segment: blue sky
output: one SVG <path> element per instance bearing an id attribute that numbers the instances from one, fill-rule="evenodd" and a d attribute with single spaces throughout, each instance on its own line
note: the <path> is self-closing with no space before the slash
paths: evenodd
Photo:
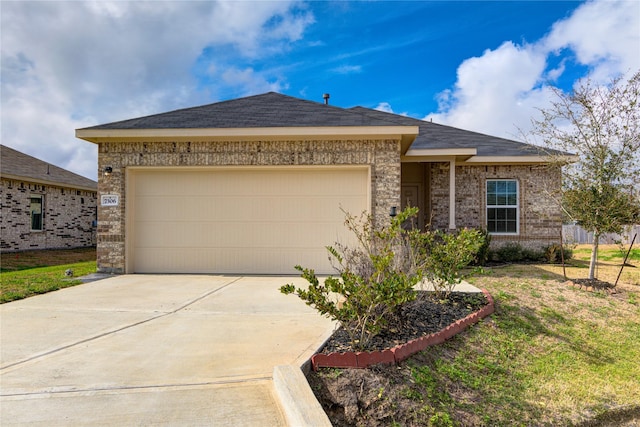
<path id="1" fill-rule="evenodd" d="M 314 1 L 204 2 L 188 1 L 158 2 L 4 1 L 0 3 L 2 34 L 2 143 L 94 179 L 96 175 L 97 147 L 73 137 L 77 128 L 270 91 L 322 102 L 322 93 L 331 93 L 331 104 L 344 107 L 360 105 L 504 137 L 517 139 L 518 129 L 526 131 L 531 117 L 552 100 L 549 84 L 568 91 L 583 77 L 604 83 L 619 75 L 629 75 L 640 68 L 640 5 L 638 1 L 597 0 L 585 2 L 539 1 L 408 1 Z"/>

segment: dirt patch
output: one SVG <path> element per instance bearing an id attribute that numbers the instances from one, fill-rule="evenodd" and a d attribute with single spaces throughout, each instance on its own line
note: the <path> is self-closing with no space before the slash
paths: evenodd
<path id="1" fill-rule="evenodd" d="M 334 426 L 354 427 L 369 427 L 396 426 L 411 427 L 459 425 L 469 426 L 482 425 L 481 420 L 471 412 L 459 411 L 453 414 L 456 424 L 449 424 L 446 420 L 452 420 L 449 414 L 439 411 L 440 404 L 423 393 L 417 394 L 413 388 L 415 381 L 410 363 L 397 365 L 385 366 L 378 365 L 365 369 L 324 369 L 308 374 L 308 381 L 317 398 Z M 471 402 L 476 398 L 467 390 L 460 388 L 452 395 L 458 399 Z M 412 357 L 413 361 L 418 363 L 429 356 L 424 352 Z"/>

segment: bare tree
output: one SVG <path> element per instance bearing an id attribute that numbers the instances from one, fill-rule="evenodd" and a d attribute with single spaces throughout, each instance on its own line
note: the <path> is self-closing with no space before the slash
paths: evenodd
<path id="1" fill-rule="evenodd" d="M 557 97 L 548 109 L 540 109 L 542 119 L 532 119 L 531 136 L 549 150 L 549 154 L 560 163 L 566 163 L 566 152 L 577 154 L 577 161 L 563 167 L 563 186 L 562 209 L 574 220 L 594 234 L 589 273 L 589 279 L 593 279 L 600 236 L 604 233 L 620 233 L 625 225 L 631 224 L 639 219 L 640 205 L 639 189 L 640 175 L 640 70 L 626 81 L 619 77 L 607 85 L 598 85 L 590 80 L 585 80 L 570 93 L 566 93 L 556 88 L 551 88 Z M 564 152 L 559 156 L 557 149 Z"/>

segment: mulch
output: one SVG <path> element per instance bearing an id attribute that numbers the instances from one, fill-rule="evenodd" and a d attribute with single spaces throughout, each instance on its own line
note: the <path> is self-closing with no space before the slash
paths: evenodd
<path id="1" fill-rule="evenodd" d="M 371 351 L 388 349 L 432 333 L 437 332 L 485 306 L 488 302 L 483 293 L 470 293 L 454 292 L 444 299 L 438 299 L 432 292 L 420 291 L 414 301 L 403 305 L 399 311 L 387 319 L 387 324 L 383 331 L 372 339 L 371 344 L 367 350 Z M 325 354 L 334 352 L 357 351 L 352 346 L 348 335 L 344 329 L 338 328 L 320 351 Z"/>

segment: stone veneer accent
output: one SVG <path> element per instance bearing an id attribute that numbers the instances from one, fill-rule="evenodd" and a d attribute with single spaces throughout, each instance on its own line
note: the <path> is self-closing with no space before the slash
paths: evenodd
<path id="1" fill-rule="evenodd" d="M 29 182 L 3 178 L 0 182 L 1 221 L 0 250 L 6 252 L 41 249 L 50 249 L 88 247 L 96 245 L 95 230 L 92 223 L 96 218 L 96 192 L 56 186 L 37 184 Z M 31 231 L 30 200 L 31 195 L 44 195 L 43 218 L 43 231 Z"/>
<path id="2" fill-rule="evenodd" d="M 120 196 L 119 207 L 98 207 L 97 252 L 98 272 L 125 273 L 126 167 L 145 166 L 232 166 L 345 165 L 369 165 L 371 169 L 371 193 L 372 213 L 377 224 L 381 224 L 388 220 L 391 206 L 400 206 L 400 139 L 370 140 L 293 140 L 271 141 L 205 141 L 183 142 L 103 142 L 99 143 L 99 172 L 107 166 L 113 167 L 113 173 L 108 177 L 100 174 L 98 181 L 98 194 L 116 194 Z"/>
<path id="3" fill-rule="evenodd" d="M 471 227 L 486 228 L 486 179 L 515 179 L 519 181 L 520 235 L 492 235 L 492 248 L 508 242 L 516 242 L 527 248 L 538 248 L 560 241 L 562 223 L 560 210 L 548 193 L 549 189 L 556 191 L 560 189 L 561 177 L 561 168 L 542 165 L 500 165 L 478 166 L 456 165 L 456 228 Z M 431 168 L 431 202 L 433 217 L 432 224 L 435 228 L 448 229 L 449 213 L 449 163 L 432 163 Z"/>

